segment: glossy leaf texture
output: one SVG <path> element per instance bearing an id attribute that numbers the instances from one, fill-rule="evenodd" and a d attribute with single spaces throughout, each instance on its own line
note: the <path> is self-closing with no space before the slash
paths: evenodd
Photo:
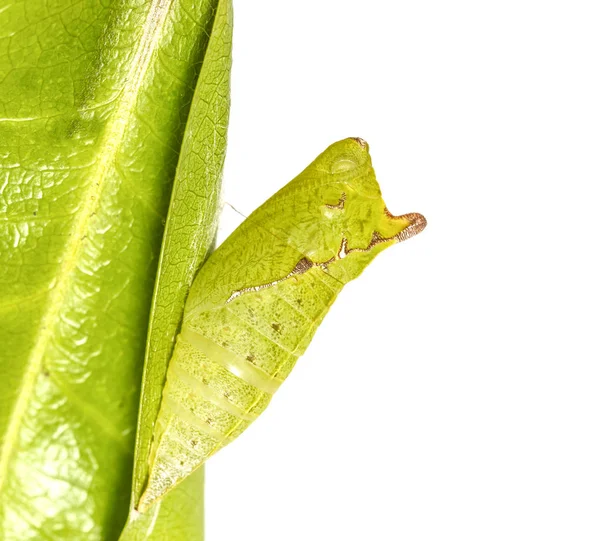
<path id="1" fill-rule="evenodd" d="M 213 243 L 216 230 L 216 214 L 219 202 L 219 190 L 225 155 L 227 126 L 229 117 L 231 55 L 233 16 L 231 0 L 221 0 L 216 11 L 210 39 L 199 78 L 184 138 L 171 201 L 160 258 L 149 326 L 136 447 L 130 517 L 121 539 L 129 541 L 146 539 L 199 540 L 203 539 L 203 469 L 198 470 L 150 511 L 141 515 L 135 509 L 148 478 L 149 459 L 153 430 L 158 414 L 168 366 L 183 316 L 184 305 L 194 277 L 205 259 Z M 175 514 L 181 516 L 179 520 L 169 519 Z"/>
<path id="2" fill-rule="evenodd" d="M 0 540 L 50 539 L 100 540 L 117 538 L 127 515 L 138 403 L 148 319 L 161 241 L 184 131 L 205 139 L 215 134 L 202 134 L 204 123 L 187 119 L 214 21 L 217 0 L 64 0 L 0 0 L 0 343 Z M 190 519 L 171 512 L 170 521 Z M 212 207 L 207 205 L 205 221 L 211 222 Z M 208 182 L 219 180 L 210 172 Z"/>

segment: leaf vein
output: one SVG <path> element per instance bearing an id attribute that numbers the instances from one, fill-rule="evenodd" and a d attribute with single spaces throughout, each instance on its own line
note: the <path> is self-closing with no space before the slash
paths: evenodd
<path id="1" fill-rule="evenodd" d="M 113 115 L 109 121 L 99 147 L 103 151 L 97 164 L 95 178 L 88 183 L 88 197 L 84 198 L 85 203 L 73 225 L 70 241 L 66 245 L 55 288 L 50 293 L 47 309 L 41 319 L 38 336 L 27 361 L 22 384 L 14 408 L 9 417 L 0 455 L 0 492 L 7 479 L 13 454 L 17 451 L 20 430 L 26 415 L 29 403 L 35 391 L 35 384 L 42 369 L 45 355 L 57 323 L 59 314 L 68 296 L 69 285 L 73 278 L 82 246 L 81 240 L 100 204 L 100 197 L 121 145 L 126 136 L 126 129 L 136 104 L 143 80 L 159 41 L 160 33 L 165 23 L 167 11 L 173 0 L 152 0 L 137 47 L 132 57 L 126 85 Z"/>

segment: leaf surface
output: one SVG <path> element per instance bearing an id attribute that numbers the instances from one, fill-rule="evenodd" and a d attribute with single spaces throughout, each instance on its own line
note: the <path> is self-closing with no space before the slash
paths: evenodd
<path id="1" fill-rule="evenodd" d="M 158 414 L 168 366 L 182 318 L 185 301 L 195 275 L 208 253 L 215 235 L 219 190 L 225 154 L 229 108 L 232 32 L 232 0 L 221 0 L 216 11 L 211 35 L 190 113 L 188 125 L 184 138 L 167 221 L 152 305 L 142 389 L 130 516 L 120 540 L 129 541 L 146 539 L 199 540 L 203 539 L 203 468 L 197 471 L 149 512 L 141 515 L 134 509 L 148 479 L 149 456 L 154 425 Z"/>
<path id="2" fill-rule="evenodd" d="M 127 514 L 134 435 L 148 318 L 157 263 L 173 179 L 194 90 L 214 20 L 216 0 L 136 0 L 100 1 L 0 0 L 0 344 L 0 539 L 116 539 Z M 191 122 L 188 131 L 202 128 Z"/>

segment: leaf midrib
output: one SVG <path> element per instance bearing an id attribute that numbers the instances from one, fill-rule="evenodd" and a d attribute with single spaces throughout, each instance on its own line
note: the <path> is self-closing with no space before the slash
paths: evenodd
<path id="1" fill-rule="evenodd" d="M 87 190 L 83 198 L 83 206 L 73 224 L 58 273 L 55 286 L 51 291 L 46 309 L 40 321 L 38 336 L 27 362 L 27 366 L 16 402 L 8 423 L 0 454 L 0 492 L 2 491 L 12 457 L 16 449 L 21 426 L 34 390 L 37 378 L 43 367 L 44 355 L 58 320 L 58 315 L 66 299 L 69 282 L 75 271 L 82 246 L 81 240 L 100 204 L 100 197 L 117 153 L 124 139 L 144 77 L 148 69 L 166 20 L 166 15 L 173 0 L 152 0 L 139 41 L 131 60 L 131 66 L 125 80 L 125 85 L 118 102 L 116 109 L 106 127 L 99 148 L 101 149 L 95 172 L 91 174 Z"/>

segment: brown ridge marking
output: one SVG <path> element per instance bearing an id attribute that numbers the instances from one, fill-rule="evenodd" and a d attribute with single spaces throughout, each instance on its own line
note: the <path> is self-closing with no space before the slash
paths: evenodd
<path id="1" fill-rule="evenodd" d="M 345 192 L 343 192 L 337 204 L 336 205 L 326 204 L 325 205 L 327 208 L 332 209 L 343 210 L 346 198 L 347 197 Z"/>
<path id="2" fill-rule="evenodd" d="M 346 255 L 355 252 L 368 252 L 375 246 L 384 242 L 395 240 L 402 242 L 416 235 L 425 229 L 427 222 L 424 216 L 418 213 L 411 213 L 400 216 L 394 216 L 385 208 L 386 215 L 392 219 L 403 219 L 410 222 L 408 226 L 395 236 L 384 238 L 375 230 L 369 245 L 365 248 L 355 248 L 347 249 L 347 240 L 343 238 L 339 253 L 337 258 L 342 259 Z"/>
<path id="3" fill-rule="evenodd" d="M 367 252 L 379 244 L 393 240 L 398 242 L 402 242 L 416 235 L 425 229 L 427 222 L 424 216 L 418 213 L 410 213 L 399 216 L 392 215 L 386 207 L 384 211 L 387 217 L 391 219 L 402 219 L 408 221 L 409 225 L 396 235 L 389 237 L 383 237 L 376 231 L 374 231 L 369 245 L 365 248 L 348 248 L 348 243 L 347 238 L 343 237 L 337 254 L 324 262 L 314 262 L 306 257 L 301 258 L 292 271 L 284 277 L 265 284 L 244 288 L 234 291 L 226 302 L 226 304 L 243 294 L 252 291 L 259 291 L 276 285 L 296 275 L 303 274 L 313 267 L 317 266 L 326 272 L 329 265 L 338 260 L 344 259 L 348 255 L 355 252 Z"/>
<path id="4" fill-rule="evenodd" d="M 226 302 L 226 304 L 233 300 L 244 293 L 251 291 L 258 291 L 275 285 L 298 274 L 302 274 L 314 266 L 314 263 L 304 256 L 289 274 L 284 277 L 265 284 L 243 288 L 233 292 Z"/>

